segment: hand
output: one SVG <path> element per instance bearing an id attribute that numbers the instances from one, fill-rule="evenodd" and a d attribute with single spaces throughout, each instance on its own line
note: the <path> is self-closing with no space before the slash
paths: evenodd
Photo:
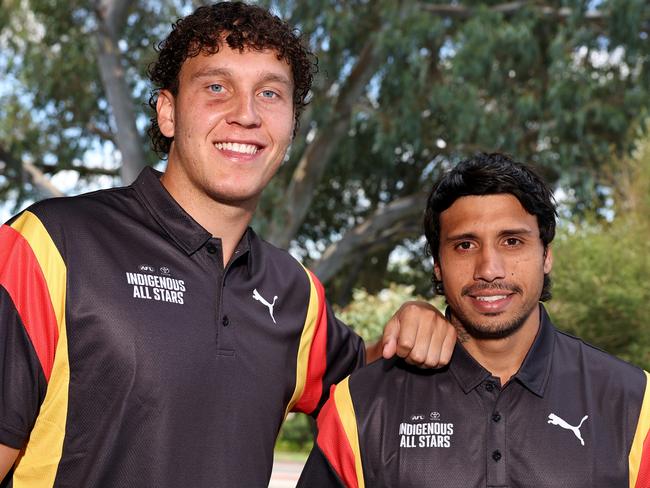
<path id="1" fill-rule="evenodd" d="M 387 359 L 397 354 L 411 364 L 425 368 L 436 368 L 444 366 L 449 363 L 456 341 L 456 329 L 445 319 L 444 315 L 429 303 L 418 301 L 411 301 L 403 304 L 385 326 L 382 339 L 382 356 Z"/>

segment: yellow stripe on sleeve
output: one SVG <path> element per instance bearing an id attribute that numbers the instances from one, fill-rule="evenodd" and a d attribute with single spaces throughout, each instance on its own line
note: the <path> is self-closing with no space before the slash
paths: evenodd
<path id="1" fill-rule="evenodd" d="M 646 379 L 646 385 L 645 392 L 633 443 L 629 455 L 629 472 L 630 474 L 629 483 L 630 488 L 636 488 L 637 478 L 638 478 L 642 460 L 644 453 L 644 442 L 646 445 L 645 457 L 650 456 L 650 452 L 647 448 L 650 441 L 649 437 L 650 433 L 650 374 L 645 371 Z"/>
<path id="2" fill-rule="evenodd" d="M 11 226 L 27 240 L 37 259 L 46 280 L 57 321 L 59 335 L 52 372 L 44 401 L 24 452 L 17 462 L 13 477 L 13 488 L 41 488 L 53 486 L 62 454 L 68 406 L 69 373 L 68 351 L 65 316 L 66 290 L 66 266 L 49 234 L 37 216 L 26 210 Z"/>
<path id="3" fill-rule="evenodd" d="M 349 389 L 349 377 L 347 377 L 338 384 L 334 392 L 334 401 L 351 448 L 355 459 L 355 469 L 359 488 L 364 488 L 365 484 L 363 472 L 356 419 L 354 408 Z"/>
<path id="4" fill-rule="evenodd" d="M 307 376 L 311 346 L 316 329 L 319 307 L 317 291 L 309 272 L 305 267 L 305 272 L 309 280 L 310 290 L 309 304 L 304 327 L 301 336 L 298 350 L 296 368 L 296 382 L 294 391 L 285 411 L 285 418 L 301 397 L 304 391 Z"/>

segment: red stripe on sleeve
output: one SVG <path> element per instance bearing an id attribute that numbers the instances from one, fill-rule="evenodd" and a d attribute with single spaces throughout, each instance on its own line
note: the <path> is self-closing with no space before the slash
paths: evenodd
<path id="1" fill-rule="evenodd" d="M 318 300 L 318 309 L 317 322 L 310 350 L 304 391 L 299 401 L 296 403 L 295 410 L 307 413 L 311 413 L 317 406 L 322 396 L 323 382 L 323 378 L 326 370 L 327 362 L 326 356 L 327 352 L 327 311 L 325 305 L 325 294 L 323 286 L 313 273 L 308 272 L 316 289 Z"/>
<path id="2" fill-rule="evenodd" d="M 334 398 L 335 384 L 330 388 L 330 397 L 323 407 L 317 418 L 318 432 L 317 443 L 321 451 L 346 487 L 351 488 L 358 488 L 358 482 L 356 474 L 355 459 L 352 448 L 348 439 L 335 404 Z"/>
<path id="3" fill-rule="evenodd" d="M 38 357 L 46 379 L 49 382 L 54 360 L 55 351 L 58 339 L 58 330 L 56 318 L 45 277 L 33 252 L 27 241 L 15 230 L 4 224 L 0 229 L 0 284 L 5 288 L 12 299 Z"/>
<path id="4" fill-rule="evenodd" d="M 650 431 L 646 436 L 644 441 L 642 455 L 638 473 L 637 482 L 636 480 L 635 488 L 646 488 L 650 487 Z"/>

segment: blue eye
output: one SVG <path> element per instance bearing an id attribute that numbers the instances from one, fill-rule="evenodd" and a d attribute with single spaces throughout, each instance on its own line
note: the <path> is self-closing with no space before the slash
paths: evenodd
<path id="1" fill-rule="evenodd" d="M 211 84 L 209 87 L 210 90 L 215 93 L 221 93 L 223 90 L 224 89 L 222 85 L 218 84 Z"/>
<path id="2" fill-rule="evenodd" d="M 267 98 L 273 98 L 277 96 L 277 95 L 278 94 L 271 90 L 265 90 L 261 92 L 262 97 Z"/>

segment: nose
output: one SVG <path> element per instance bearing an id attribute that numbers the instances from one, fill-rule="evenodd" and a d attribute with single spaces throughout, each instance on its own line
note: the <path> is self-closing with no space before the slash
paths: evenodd
<path id="1" fill-rule="evenodd" d="M 234 98 L 233 96 L 232 106 L 226 118 L 227 123 L 239 125 L 243 127 L 251 128 L 258 127 L 261 123 L 261 118 L 257 110 L 256 103 L 256 99 L 254 94 L 240 94 Z"/>
<path id="2" fill-rule="evenodd" d="M 505 278 L 505 265 L 503 257 L 499 251 L 489 246 L 484 246 L 477 258 L 478 262 L 476 264 L 474 272 L 474 279 L 478 281 L 493 282 L 493 281 Z"/>

